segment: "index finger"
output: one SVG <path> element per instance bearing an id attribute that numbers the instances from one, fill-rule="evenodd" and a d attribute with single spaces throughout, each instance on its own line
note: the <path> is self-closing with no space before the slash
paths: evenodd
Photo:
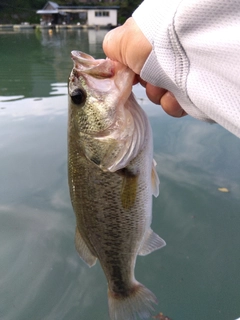
<path id="1" fill-rule="evenodd" d="M 132 69 L 135 73 L 140 74 L 142 68 L 144 64 L 152 49 L 152 47 L 150 43 L 139 28 L 135 22 L 133 18 L 129 18 L 123 25 L 108 32 L 105 37 L 103 43 L 103 49 L 106 55 L 111 59 L 122 63 Z"/>

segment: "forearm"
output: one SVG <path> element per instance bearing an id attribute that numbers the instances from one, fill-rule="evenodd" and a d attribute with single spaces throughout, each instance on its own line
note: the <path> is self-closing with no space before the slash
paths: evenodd
<path id="1" fill-rule="evenodd" d="M 134 12 L 133 17 L 137 24 L 152 46 L 152 51 L 141 71 L 141 78 L 157 86 L 165 88 L 173 93 L 187 113 L 199 119 L 217 122 L 236 135 L 240 137 L 240 65 L 239 61 L 240 51 L 240 39 L 237 35 L 240 29 L 240 3 L 232 1 L 224 1 L 216 0 L 212 1 L 174 0 L 145 0 L 139 8 Z"/>

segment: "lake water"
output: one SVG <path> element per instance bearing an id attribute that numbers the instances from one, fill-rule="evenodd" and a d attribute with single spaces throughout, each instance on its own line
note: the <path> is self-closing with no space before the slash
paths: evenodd
<path id="1" fill-rule="evenodd" d="M 78 257 L 74 245 L 75 219 L 70 202 L 67 180 L 67 81 L 72 65 L 69 52 L 74 49 L 89 53 L 97 58 L 104 57 L 101 46 L 105 31 L 84 30 L 58 32 L 46 30 L 42 32 L 0 32 L 0 224 L 0 320 L 108 320 L 107 299 L 107 283 L 99 264 L 90 269 Z M 153 202 L 153 228 L 167 243 L 166 247 L 147 256 L 138 258 L 135 277 L 155 293 L 159 301 L 155 314 L 162 312 L 172 320 L 233 320 L 240 317 L 240 204 L 240 140 L 219 126 L 207 124 L 188 117 L 177 119 L 167 116 L 161 109 L 148 101 L 142 88 L 137 85 L 134 90 L 140 104 L 147 112 L 153 128 L 155 157 L 161 184 L 159 197 Z M 218 188 L 227 188 L 229 192 L 220 192 Z"/>

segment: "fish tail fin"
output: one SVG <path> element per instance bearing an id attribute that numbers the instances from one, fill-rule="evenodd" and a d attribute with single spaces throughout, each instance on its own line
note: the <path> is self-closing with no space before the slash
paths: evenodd
<path id="1" fill-rule="evenodd" d="M 157 300 L 154 294 L 148 289 L 140 283 L 136 281 L 133 286 L 128 295 L 120 295 L 115 293 L 108 289 L 108 295 L 109 315 L 111 320 L 136 320 L 138 316 L 141 319 L 147 319 L 151 316 L 151 312 L 154 311 L 153 304 L 157 304 Z"/>

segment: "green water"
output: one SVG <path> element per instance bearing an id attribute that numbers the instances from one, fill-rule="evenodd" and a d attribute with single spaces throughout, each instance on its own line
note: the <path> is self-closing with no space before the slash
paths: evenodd
<path id="1" fill-rule="evenodd" d="M 58 33 L 45 31 L 39 34 L 32 31 L 16 33 L 10 32 L 0 33 L 0 320 L 108 320 L 106 278 L 98 264 L 90 270 L 79 258 L 74 247 L 75 219 L 69 199 L 67 180 L 67 79 L 72 66 L 70 51 L 76 49 L 89 53 L 98 58 L 104 57 L 101 46 L 105 31 L 69 31 L 63 30 Z M 158 107 L 149 103 L 142 88 L 137 86 L 134 90 L 140 104 L 148 114 L 153 128 L 155 157 L 160 178 L 160 196 L 153 202 L 153 230 L 168 242 L 166 247 L 147 256 L 137 258 L 136 277 L 157 295 L 159 302 L 155 314 L 162 312 L 173 320 L 233 320 L 240 317 L 240 172 L 240 140 L 219 126 L 206 124 L 191 118 L 175 119 L 168 116 Z M 224 194 L 219 191 L 222 186 L 230 191 Z"/>

